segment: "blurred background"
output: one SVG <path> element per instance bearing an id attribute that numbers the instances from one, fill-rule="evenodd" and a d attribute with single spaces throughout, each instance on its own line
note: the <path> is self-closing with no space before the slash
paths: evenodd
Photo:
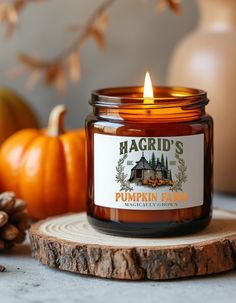
<path id="1" fill-rule="evenodd" d="M 90 110 L 88 103 L 91 90 L 108 86 L 143 85 L 145 71 L 150 70 L 153 81 L 156 85 L 165 85 L 168 63 L 178 41 L 196 26 L 198 18 L 198 10 L 196 2 L 192 0 L 182 0 L 183 9 L 180 17 L 167 9 L 159 14 L 154 10 L 158 0 L 140 0 L 118 1 L 109 9 L 109 24 L 106 34 L 107 47 L 104 51 L 99 50 L 94 41 L 90 40 L 86 46 L 81 49 L 82 77 L 78 85 L 69 85 L 67 93 L 61 97 L 54 87 L 45 87 L 40 81 L 32 92 L 25 88 L 26 77 L 21 77 L 16 80 L 11 80 L 6 76 L 7 72 L 18 64 L 16 58 L 17 51 L 23 51 L 32 55 L 49 58 L 55 55 L 72 41 L 75 33 L 69 33 L 64 30 L 68 25 L 81 23 L 82 24 L 99 4 L 100 0 L 92 1 L 72 0 L 68 1 L 62 0 L 56 0 L 37 4 L 31 4 L 23 11 L 20 21 L 20 30 L 16 31 L 11 39 L 5 41 L 2 26 L 0 34 L 0 82 L 16 90 L 26 97 L 38 114 L 43 126 L 46 125 L 49 112 L 56 104 L 64 103 L 69 109 L 66 121 L 67 127 L 74 128 L 83 126 L 85 117 Z"/>

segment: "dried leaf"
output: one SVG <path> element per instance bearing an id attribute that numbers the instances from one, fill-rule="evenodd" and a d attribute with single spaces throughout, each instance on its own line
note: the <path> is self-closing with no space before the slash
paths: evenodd
<path id="1" fill-rule="evenodd" d="M 80 78 L 81 65 L 80 62 L 80 57 L 78 52 L 72 52 L 69 57 L 69 74 L 72 81 L 76 83 L 77 82 L 79 82 Z"/>
<path id="2" fill-rule="evenodd" d="M 181 5 L 179 0 L 166 0 L 168 5 L 169 5 L 170 9 L 171 9 L 177 14 L 179 14 L 181 11 Z"/>
<path id="3" fill-rule="evenodd" d="M 6 4 L 4 3 L 0 3 L 0 20 L 3 21 L 6 19 Z"/>
<path id="4" fill-rule="evenodd" d="M 34 57 L 32 57 L 28 55 L 23 53 L 19 53 L 17 56 L 19 61 L 23 64 L 31 68 L 38 68 L 43 67 L 41 66 L 45 63 L 41 61 L 43 60 L 40 60 Z"/>
<path id="5" fill-rule="evenodd" d="M 64 70 L 61 70 L 58 74 L 55 82 L 55 86 L 56 86 L 60 94 L 65 94 L 67 87 L 65 74 Z"/>
<path id="6" fill-rule="evenodd" d="M 16 29 L 18 27 L 19 19 L 19 15 L 21 11 L 25 8 L 25 6 L 31 2 L 39 2 L 39 0 L 33 0 L 35 1 L 27 0 L 12 0 L 9 4 L 6 0 L 4 1 L 0 1 L 0 22 L 2 22 L 3 26 L 4 24 L 6 29 L 5 36 L 7 38 L 9 38 Z"/>
<path id="7" fill-rule="evenodd" d="M 8 38 L 11 36 L 18 23 L 18 15 L 17 11 L 14 6 L 13 4 L 0 3 L 0 20 L 5 26 L 5 37 Z"/>
<path id="8" fill-rule="evenodd" d="M 46 84 L 49 85 L 54 84 L 59 76 L 60 72 L 61 74 L 62 68 L 60 65 L 61 64 L 53 64 L 49 66 L 48 66 L 45 71 L 45 79 L 44 79 Z"/>
<path id="9" fill-rule="evenodd" d="M 92 36 L 95 40 L 100 48 L 103 49 L 105 48 L 105 39 L 104 35 L 102 31 L 95 27 L 91 28 L 90 28 L 89 32 L 90 36 Z"/>
<path id="10" fill-rule="evenodd" d="M 12 69 L 7 72 L 7 76 L 12 79 L 15 79 L 22 75 L 26 72 L 26 70 L 25 66 L 18 66 Z"/>
<path id="11" fill-rule="evenodd" d="M 40 70 L 36 70 L 32 72 L 29 77 L 26 83 L 26 86 L 28 90 L 32 90 L 36 85 L 40 79 L 41 75 L 42 74 Z"/>
<path id="12" fill-rule="evenodd" d="M 156 8 L 156 9 L 158 12 L 162 12 L 167 6 L 173 11 L 177 14 L 179 14 L 181 11 L 181 5 L 180 0 L 160 0 L 157 5 Z"/>
<path id="13" fill-rule="evenodd" d="M 156 6 L 156 11 L 159 13 L 163 12 L 166 8 L 167 5 L 166 0 L 159 0 Z"/>
<path id="14" fill-rule="evenodd" d="M 27 0 L 17 0 L 14 5 L 15 9 L 19 12 L 24 8 L 27 3 Z"/>
<path id="15" fill-rule="evenodd" d="M 13 5 L 9 5 L 7 8 L 6 12 L 7 16 L 7 17 L 9 24 L 14 25 L 16 25 L 18 22 L 18 13 L 14 6 Z"/>
<path id="16" fill-rule="evenodd" d="M 99 16 L 96 22 L 96 28 L 100 29 L 101 31 L 105 31 L 107 29 L 108 23 L 108 16 L 106 12 L 102 12 Z"/>

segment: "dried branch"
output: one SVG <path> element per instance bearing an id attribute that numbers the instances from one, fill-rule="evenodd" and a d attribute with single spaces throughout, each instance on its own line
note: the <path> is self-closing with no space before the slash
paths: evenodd
<path id="1" fill-rule="evenodd" d="M 32 89 L 36 84 L 39 78 L 42 77 L 46 85 L 54 85 L 62 94 L 66 89 L 66 74 L 68 70 L 71 81 L 76 82 L 80 80 L 81 67 L 79 50 L 90 38 L 94 39 L 100 48 L 104 50 L 105 44 L 105 39 L 104 32 L 107 26 L 108 20 L 106 12 L 108 8 L 112 5 L 115 0 L 105 0 L 93 13 L 88 20 L 85 26 L 71 26 L 68 30 L 78 31 L 78 35 L 71 45 L 51 60 L 40 59 L 23 53 L 18 53 L 18 60 L 24 66 L 23 70 L 18 67 L 10 72 L 10 76 L 16 77 L 30 70 L 30 75 L 26 85 Z"/>
<path id="2" fill-rule="evenodd" d="M 95 10 L 89 18 L 86 24 L 82 26 L 80 25 L 73 25 L 68 28 L 68 30 L 78 33 L 75 39 L 69 47 L 64 50 L 52 59 L 42 59 L 23 53 L 18 53 L 18 60 L 22 66 L 16 68 L 9 73 L 11 77 L 15 78 L 26 72 L 30 72 L 30 73 L 27 83 L 27 87 L 31 89 L 35 86 L 40 78 L 44 79 L 44 83 L 51 86 L 52 85 L 56 86 L 59 91 L 63 93 L 66 90 L 67 70 L 69 75 L 69 79 L 74 82 L 78 82 L 80 79 L 81 69 L 79 49 L 84 46 L 89 39 L 94 39 L 97 44 L 101 49 L 105 49 L 105 37 L 104 32 L 108 23 L 107 9 L 117 0 L 104 0 Z M 160 5 L 168 5 L 173 11 L 178 12 L 180 7 L 179 0 L 160 0 Z M 18 2 L 22 3 L 22 8 L 29 2 L 34 0 L 15 0 L 15 6 Z M 12 14 L 12 20 L 15 20 L 13 16 Z M 1 19 L 1 13 L 0 15 L 0 21 Z"/>

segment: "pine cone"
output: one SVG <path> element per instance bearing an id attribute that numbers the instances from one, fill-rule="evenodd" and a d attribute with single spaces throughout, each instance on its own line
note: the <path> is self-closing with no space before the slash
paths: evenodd
<path id="1" fill-rule="evenodd" d="M 26 230 L 29 226 L 28 217 L 26 209 L 26 205 L 25 201 L 16 198 L 13 192 L 6 192 L 1 194 L 0 195 L 0 251 L 2 250 L 9 249 L 15 245 L 15 244 L 23 242 L 25 240 Z"/>

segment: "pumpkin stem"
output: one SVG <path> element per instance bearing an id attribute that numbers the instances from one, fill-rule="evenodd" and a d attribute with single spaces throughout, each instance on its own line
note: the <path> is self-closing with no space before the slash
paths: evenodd
<path id="1" fill-rule="evenodd" d="M 49 117 L 48 128 L 47 132 L 49 136 L 54 136 L 52 137 L 58 136 L 64 133 L 64 126 L 63 119 L 65 114 L 67 110 L 65 106 L 63 105 L 57 105 L 57 106 L 53 108 L 51 112 Z"/>

